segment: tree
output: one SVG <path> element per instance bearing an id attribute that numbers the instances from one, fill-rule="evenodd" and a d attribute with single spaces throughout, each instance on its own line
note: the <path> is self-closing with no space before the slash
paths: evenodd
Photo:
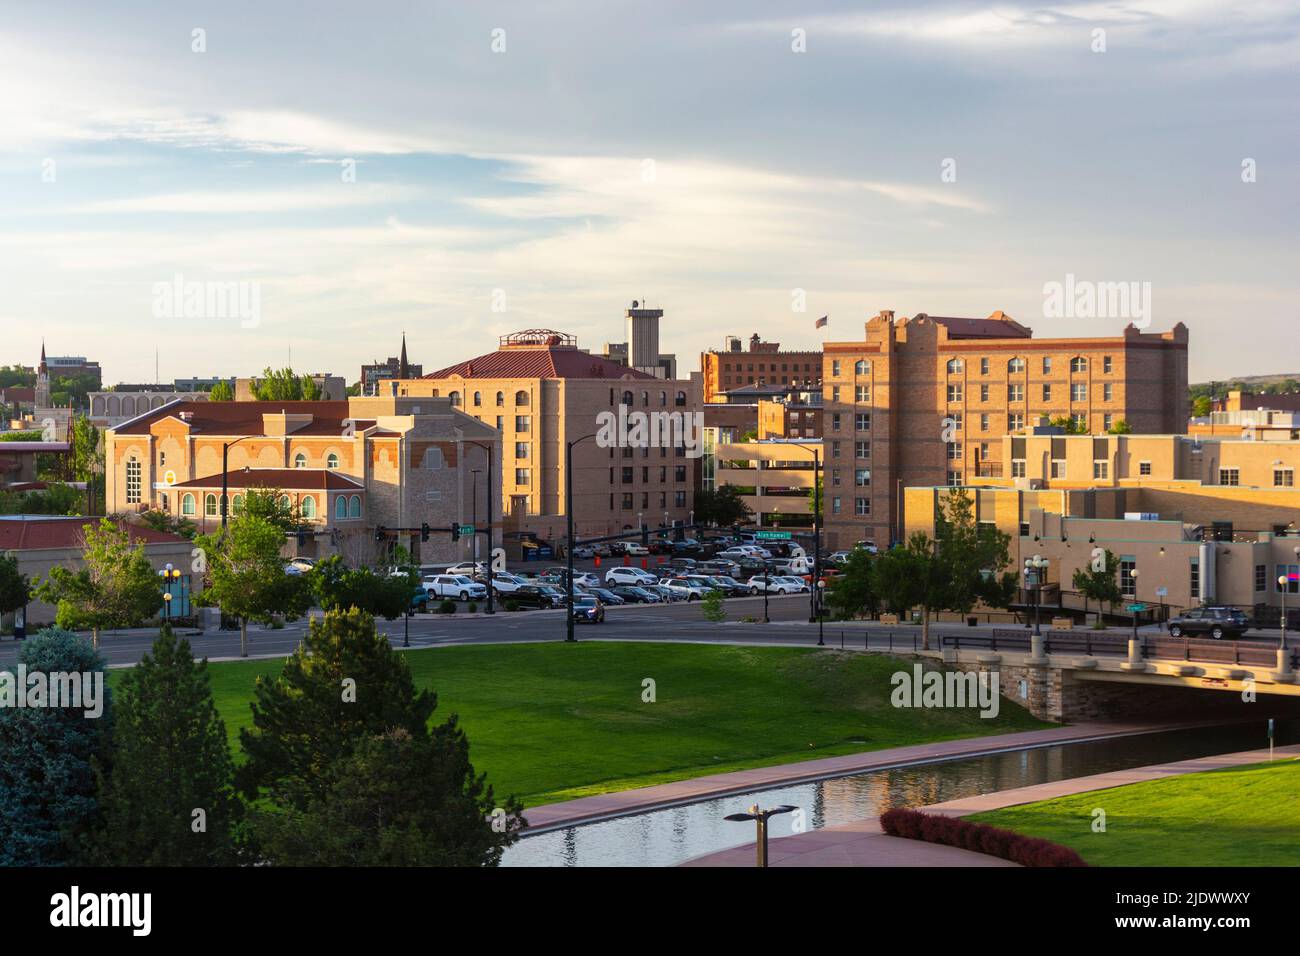
<path id="1" fill-rule="evenodd" d="M 1110 434 L 1119 435 L 1126 435 L 1132 433 L 1132 428 L 1125 419 L 1120 419 L 1113 422 L 1109 432 Z"/>
<path id="2" fill-rule="evenodd" d="M 158 613 L 162 604 L 162 587 L 141 542 L 132 546 L 128 529 L 105 516 L 97 525 L 83 525 L 82 568 L 77 570 L 55 565 L 34 593 L 40 600 L 57 605 L 56 623 L 63 628 L 92 630 L 92 647 L 98 648 L 100 630 L 107 628 L 126 628 L 138 626 Z"/>
<path id="3" fill-rule="evenodd" d="M 241 514 L 262 519 L 274 525 L 284 533 L 295 532 L 302 524 L 302 518 L 297 506 L 279 489 L 247 489 Z"/>
<path id="4" fill-rule="evenodd" d="M 483 776 L 475 774 L 469 759 L 469 744 L 454 715 L 430 729 L 429 724 L 438 702 L 435 692 L 416 689 L 407 661 L 376 631 L 373 617 L 358 610 L 330 612 L 310 624 L 305 638 L 274 681 L 258 680 L 252 709 L 252 729 L 241 730 L 240 741 L 248 760 L 236 773 L 238 787 L 251 801 L 266 797 L 275 813 L 255 813 L 252 829 L 266 859 L 273 863 L 344 863 L 356 860 L 390 864 L 423 860 L 453 863 L 494 863 L 520 826 L 519 806 L 513 797 L 498 805 Z"/>
<path id="5" fill-rule="evenodd" d="M 101 448 L 101 433 L 86 416 L 80 415 L 74 419 L 71 430 L 70 439 L 73 456 L 73 474 L 76 480 L 87 484 L 91 496 L 99 505 L 90 507 L 90 513 L 102 513 L 106 510 L 103 504 L 105 492 L 104 482 L 100 479 L 104 471 L 104 457 Z"/>
<path id="6" fill-rule="evenodd" d="M 696 493 L 694 501 L 695 519 L 697 523 L 725 527 L 747 522 L 753 513 L 743 500 L 741 489 L 731 485 L 724 485 L 709 489 L 702 489 Z"/>
<path id="7" fill-rule="evenodd" d="M 360 738 L 354 750 L 327 771 L 328 787 L 323 796 L 311 798 L 303 811 L 290 807 L 278 813 L 259 813 L 256 817 L 260 856 L 271 865 L 336 866 L 496 866 L 505 847 L 515 840 L 520 824 L 518 803 L 496 807 L 482 776 L 475 777 L 461 733 L 444 741 L 424 732 L 416 737 L 403 728 Z"/>
<path id="8" fill-rule="evenodd" d="M 225 726 L 214 707 L 206 661 L 194 661 L 190 644 L 164 625 L 151 650 L 136 667 L 124 671 L 116 685 L 110 774 L 101 783 L 101 801 L 104 811 L 104 827 L 96 843 L 97 854 L 105 864 L 123 866 L 206 866 L 235 862 L 232 829 L 241 809 L 232 787 L 233 769 Z"/>
<path id="9" fill-rule="evenodd" d="M 1118 581 L 1118 573 L 1121 560 L 1107 548 L 1102 555 L 1095 556 L 1088 566 L 1075 570 L 1072 579 L 1073 588 L 1081 593 L 1085 600 L 1084 613 L 1086 618 L 1088 599 L 1095 600 L 1099 606 L 1106 604 L 1113 609 L 1113 605 L 1122 599 L 1122 593 Z"/>
<path id="10" fill-rule="evenodd" d="M 80 515 L 84 509 L 83 495 L 78 489 L 61 482 L 50 482 L 44 490 L 35 490 L 20 492 L 0 489 L 0 514 L 25 514 Z"/>
<path id="11" fill-rule="evenodd" d="M 872 564 L 872 581 L 883 605 L 892 611 L 903 615 L 922 601 L 924 594 L 924 582 L 929 574 L 928 547 L 923 547 L 918 543 L 916 548 L 900 545 L 891 548 L 878 556 Z"/>
<path id="12" fill-rule="evenodd" d="M 276 370 L 266 367 L 262 377 L 253 383 L 252 392 L 255 399 L 262 401 L 290 401 L 303 400 L 312 401 L 320 398 L 320 387 L 310 375 L 299 375 L 288 367 Z"/>
<path id="13" fill-rule="evenodd" d="M 192 539 L 197 532 L 197 526 L 187 518 L 180 516 L 174 516 L 167 512 L 157 509 L 151 509 L 140 514 L 139 519 L 145 525 L 157 531 L 177 534 L 184 537 Z"/>
<path id="14" fill-rule="evenodd" d="M 336 554 L 316 563 L 307 576 L 309 585 L 320 607 L 327 611 L 354 608 L 392 620 L 409 611 L 413 594 L 418 586 L 418 572 L 399 557 L 396 563 L 401 567 L 405 565 L 403 574 L 380 574 L 367 567 L 348 567 L 341 555 Z"/>
<path id="15" fill-rule="evenodd" d="M 85 639 L 65 630 L 46 628 L 24 642 L 17 657 L 31 675 L 37 672 L 86 675 L 100 686 L 102 710 L 93 718 L 94 709 L 84 696 L 80 708 L 62 706 L 16 707 L 11 694 L 28 688 L 11 684 L 5 706 L 0 706 L 0 866 L 40 866 L 73 865 L 85 862 L 86 843 L 100 818 L 95 769 L 106 765 L 112 713 L 110 693 L 104 680 L 104 661 Z"/>
<path id="16" fill-rule="evenodd" d="M 241 656 L 248 657 L 248 620 L 270 623 L 278 612 L 294 620 L 311 607 L 310 589 L 304 576 L 286 574 L 281 552 L 284 542 L 284 530 L 264 518 L 245 512 L 231 520 L 228 527 L 211 535 L 202 535 L 194 539 L 207 564 L 204 590 L 196 596 L 195 603 L 204 606 L 220 606 L 222 613 L 239 619 L 241 635 Z"/>
<path id="17" fill-rule="evenodd" d="M 722 592 L 717 590 L 710 590 L 705 596 L 701 603 L 702 614 L 706 620 L 712 623 L 721 623 L 726 620 L 727 613 L 724 606 L 724 600 Z"/>
<path id="18" fill-rule="evenodd" d="M 809 514 L 814 516 L 814 520 L 821 521 L 825 508 L 825 496 L 822 473 L 819 471 L 815 476 L 814 485 L 806 491 Z"/>
<path id="19" fill-rule="evenodd" d="M 234 400 L 234 393 L 229 382 L 223 380 L 215 383 L 209 392 L 208 400 L 212 402 L 229 402 Z"/>
<path id="20" fill-rule="evenodd" d="M 1066 435 L 1081 435 L 1088 434 L 1087 422 L 1083 420 L 1077 420 L 1071 417 L 1061 416 L 1050 420 L 1050 426 L 1062 428 Z"/>
<path id="21" fill-rule="evenodd" d="M 0 615 L 14 612 L 26 606 L 31 598 L 30 579 L 19 571 L 17 557 L 9 555 L 0 555 Z"/>
<path id="22" fill-rule="evenodd" d="M 835 577 L 827 588 L 826 602 L 838 620 L 849 620 L 866 613 L 874 616 L 878 610 L 880 601 L 876 588 L 873 556 L 863 548 L 853 548 L 841 574 Z"/>

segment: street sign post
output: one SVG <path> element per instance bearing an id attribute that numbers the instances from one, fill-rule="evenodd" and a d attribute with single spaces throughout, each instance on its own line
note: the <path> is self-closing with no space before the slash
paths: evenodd
<path id="1" fill-rule="evenodd" d="M 1143 611 L 1147 609 L 1147 605 L 1142 603 L 1134 603 L 1127 606 L 1127 610 L 1134 613 Z"/>
<path id="2" fill-rule="evenodd" d="M 470 524 L 463 524 L 458 527 L 458 534 L 462 536 L 467 536 L 475 534 L 476 530 L 474 525 Z"/>
<path id="3" fill-rule="evenodd" d="M 790 540 L 793 534 L 788 531 L 772 531 L 758 530 L 755 535 L 756 539 L 761 540 Z"/>

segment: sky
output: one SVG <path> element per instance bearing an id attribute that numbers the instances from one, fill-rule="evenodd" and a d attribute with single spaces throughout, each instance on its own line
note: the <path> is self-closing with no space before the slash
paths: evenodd
<path id="1" fill-rule="evenodd" d="M 678 3 L 165 2 L 6 4 L 0 37 L 0 364 L 34 364 L 41 348 L 100 360 L 108 383 L 154 381 L 193 376 L 254 374 L 269 364 L 358 378 L 360 363 L 395 354 L 404 330 L 411 359 L 431 371 L 495 348 L 499 335 L 536 326 L 572 333 L 591 350 L 624 339 L 622 313 L 634 299 L 665 310 L 661 348 L 696 370 L 699 352 L 754 333 L 794 349 L 859 338 L 875 313 L 983 316 L 1001 309 L 1043 336 L 1117 335 L 1133 316 L 1050 314 L 1048 283 L 1149 283 L 1148 332 L 1189 326 L 1191 380 L 1300 370 L 1300 95 L 1300 6 L 1290 1 L 1122 0 L 1118 2 Z M 237 288 L 244 308 L 222 308 L 218 292 Z"/>

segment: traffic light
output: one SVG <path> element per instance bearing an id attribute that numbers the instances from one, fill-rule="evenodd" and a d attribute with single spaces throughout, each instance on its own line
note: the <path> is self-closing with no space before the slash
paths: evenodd
<path id="1" fill-rule="evenodd" d="M 386 530 L 384 526 L 377 526 L 375 533 L 375 540 L 378 542 L 383 541 L 386 535 Z"/>
<path id="2" fill-rule="evenodd" d="M 427 522 L 421 524 L 420 542 L 426 542 L 429 540 L 430 532 L 430 528 Z"/>
<path id="3" fill-rule="evenodd" d="M 459 526 L 453 523 L 450 527 L 451 540 L 454 542 L 458 541 L 460 536 L 459 531 Z"/>

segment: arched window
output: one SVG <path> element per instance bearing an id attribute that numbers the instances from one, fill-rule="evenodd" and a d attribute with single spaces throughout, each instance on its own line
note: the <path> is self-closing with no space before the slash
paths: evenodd
<path id="1" fill-rule="evenodd" d="M 300 509 L 302 517 L 308 519 L 314 519 L 317 514 L 316 500 L 314 496 L 308 495 L 302 499 Z"/>
<path id="2" fill-rule="evenodd" d="M 288 495 L 282 495 L 277 502 L 280 510 L 286 513 L 291 512 L 291 502 Z"/>
<path id="3" fill-rule="evenodd" d="M 240 494 L 237 494 L 232 497 L 231 508 L 232 514 L 237 515 L 243 511 L 244 501 L 244 496 Z"/>
<path id="4" fill-rule="evenodd" d="M 334 517 L 337 519 L 347 519 L 347 501 L 346 497 L 342 495 L 337 495 L 335 502 Z"/>
<path id="5" fill-rule="evenodd" d="M 472 399 L 474 407 L 480 407 L 482 404 L 482 399 L 481 392 L 475 391 L 473 394 L 473 399 Z"/>
<path id="6" fill-rule="evenodd" d="M 1087 359 L 1082 357 L 1075 357 L 1071 359 L 1070 370 L 1073 373 L 1079 373 L 1086 372 L 1087 368 Z"/>
<path id="7" fill-rule="evenodd" d="M 623 391 L 621 398 L 621 404 L 630 407 L 634 404 L 634 394 L 630 391 Z"/>
<path id="8" fill-rule="evenodd" d="M 185 493 L 182 499 L 181 508 L 181 514 L 191 516 L 195 514 L 196 504 L 195 498 L 193 494 Z"/>
<path id="9" fill-rule="evenodd" d="M 217 498 L 216 494 L 207 494 L 205 497 L 205 516 L 214 517 L 218 515 Z"/>
<path id="10" fill-rule="evenodd" d="M 327 456 L 326 463 L 326 467 L 329 469 L 338 469 L 340 466 L 340 461 L 339 456 L 335 453 L 331 453 Z"/>
<path id="11" fill-rule="evenodd" d="M 649 403 L 649 395 L 648 391 L 643 391 L 641 394 L 641 398 L 643 407 L 648 407 Z"/>
<path id="12" fill-rule="evenodd" d="M 960 358 L 953 358 L 947 362 L 947 374 L 957 374 L 962 372 L 964 367 L 963 362 Z"/>
<path id="13" fill-rule="evenodd" d="M 530 398 L 528 392 L 524 390 L 520 390 L 515 393 L 514 402 L 516 406 L 526 406 L 530 404 Z"/>
<path id="14" fill-rule="evenodd" d="M 349 517 L 354 518 L 361 518 L 361 499 L 359 495 L 351 495 L 349 503 Z"/>
<path id="15" fill-rule="evenodd" d="M 503 407 L 505 403 L 504 396 L 504 392 L 498 391 L 495 396 L 495 404 L 499 407 Z"/>
<path id="16" fill-rule="evenodd" d="M 660 391 L 660 403 L 661 407 L 666 407 L 668 403 L 667 393 L 664 391 Z"/>
<path id="17" fill-rule="evenodd" d="M 461 407 L 461 396 L 459 391 L 453 390 L 448 395 L 452 407 Z"/>
<path id="18" fill-rule="evenodd" d="M 870 363 L 864 360 L 860 360 L 855 363 L 854 370 L 856 375 L 864 375 L 870 373 Z"/>
<path id="19" fill-rule="evenodd" d="M 307 456 L 302 452 L 298 452 L 294 458 L 294 468 L 299 469 L 303 469 L 307 467 Z"/>
<path id="20" fill-rule="evenodd" d="M 1023 373 L 1025 369 L 1025 361 L 1021 358 L 1017 357 L 1011 359 L 1008 363 L 1007 367 L 1009 373 Z"/>
<path id="21" fill-rule="evenodd" d="M 684 407 L 686 404 L 686 393 L 683 391 L 677 391 L 676 396 L 675 405 L 679 407 Z"/>

